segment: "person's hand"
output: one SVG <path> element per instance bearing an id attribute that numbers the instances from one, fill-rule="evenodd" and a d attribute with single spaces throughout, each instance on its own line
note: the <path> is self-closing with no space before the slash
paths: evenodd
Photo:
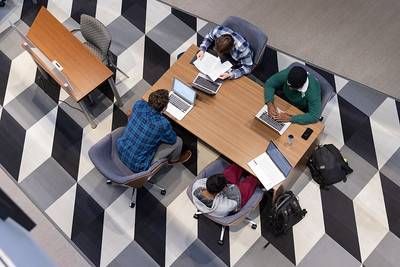
<path id="1" fill-rule="evenodd" d="M 197 59 L 202 59 L 204 56 L 204 51 L 200 50 L 197 54 L 196 57 L 197 55 Z"/>
<path id="2" fill-rule="evenodd" d="M 132 112 L 132 110 L 130 107 L 127 111 L 127 116 L 130 117 Z"/>
<path id="3" fill-rule="evenodd" d="M 223 73 L 219 76 L 219 79 L 224 80 L 230 77 L 230 74 L 227 72 Z"/>
<path id="4" fill-rule="evenodd" d="M 268 109 L 268 113 L 270 116 L 274 116 L 278 115 L 278 113 L 276 109 L 276 108 L 272 102 L 269 102 L 267 105 Z"/>
<path id="5" fill-rule="evenodd" d="M 281 113 L 279 113 L 275 116 L 272 117 L 277 121 L 282 122 L 289 122 L 291 118 L 292 117 L 288 114 L 283 112 Z"/>

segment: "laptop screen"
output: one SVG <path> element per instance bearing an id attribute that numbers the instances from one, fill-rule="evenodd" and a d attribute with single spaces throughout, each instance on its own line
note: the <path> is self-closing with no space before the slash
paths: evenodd
<path id="1" fill-rule="evenodd" d="M 174 77 L 173 86 L 173 91 L 179 96 L 191 104 L 194 104 L 195 99 L 196 95 L 196 92 L 188 86 L 182 82 L 175 78 Z"/>
<path id="2" fill-rule="evenodd" d="M 273 142 L 270 142 L 269 144 L 266 152 L 272 160 L 277 167 L 278 167 L 285 177 L 287 177 L 289 174 L 292 168 L 289 162 L 288 161 L 278 148 Z"/>

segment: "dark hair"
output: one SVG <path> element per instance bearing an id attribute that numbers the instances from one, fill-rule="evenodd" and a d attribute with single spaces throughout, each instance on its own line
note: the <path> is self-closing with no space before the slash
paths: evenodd
<path id="1" fill-rule="evenodd" d="M 227 184 L 227 181 L 225 177 L 221 174 L 217 174 L 209 177 L 206 182 L 206 187 L 208 192 L 214 194 L 221 192 Z"/>
<path id="2" fill-rule="evenodd" d="M 160 89 L 151 93 L 149 96 L 148 102 L 151 107 L 157 111 L 160 112 L 168 105 L 169 99 L 169 94 L 168 90 L 164 89 Z"/>
<path id="3" fill-rule="evenodd" d="M 294 66 L 296 67 L 291 68 L 288 75 L 287 81 L 291 88 L 297 89 L 303 86 L 307 79 L 307 73 L 304 68 L 303 68 L 299 66 Z"/>
<path id="4" fill-rule="evenodd" d="M 234 44 L 234 41 L 231 35 L 227 34 L 224 34 L 217 38 L 215 42 L 215 50 L 220 54 L 225 54 L 229 53 L 232 48 Z"/>

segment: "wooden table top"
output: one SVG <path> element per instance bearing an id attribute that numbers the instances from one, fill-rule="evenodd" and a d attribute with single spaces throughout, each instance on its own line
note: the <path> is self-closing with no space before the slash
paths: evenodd
<path id="1" fill-rule="evenodd" d="M 289 161 L 293 167 L 296 166 L 305 153 L 323 130 L 324 125 L 319 122 L 307 125 L 292 124 L 282 136 L 258 120 L 255 116 L 264 104 L 264 88 L 245 76 L 236 80 L 228 80 L 224 82 L 217 95 L 211 96 L 197 90 L 197 97 L 194 108 L 181 121 L 175 120 L 171 115 L 172 119 L 199 138 L 243 168 L 252 172 L 247 163 L 265 151 L 270 140 L 274 140 L 279 148 Z M 146 93 L 142 98 L 147 100 L 150 93 L 158 89 L 166 89 L 171 90 L 173 78 L 176 77 L 189 85 L 198 73 L 196 67 L 189 63 L 197 51 L 197 46 L 192 45 L 182 56 Z M 275 103 L 278 107 L 290 114 L 302 114 L 300 110 L 276 96 Z M 301 136 L 308 126 L 314 131 L 307 141 L 302 139 Z M 293 134 L 294 138 L 291 146 L 286 145 L 288 134 Z"/>
<path id="2" fill-rule="evenodd" d="M 73 34 L 69 32 L 67 28 L 56 19 L 46 8 L 42 7 L 34 21 L 27 35 L 27 36 L 38 49 L 52 61 L 55 60 L 63 67 L 63 71 L 69 79 L 75 91 L 67 92 L 77 101 L 79 101 L 106 80 L 112 76 L 112 72 L 77 39 Z M 35 57 L 35 61 L 39 64 L 46 70 L 48 69 Z M 61 85 L 63 84 L 50 72 L 48 73 Z"/>

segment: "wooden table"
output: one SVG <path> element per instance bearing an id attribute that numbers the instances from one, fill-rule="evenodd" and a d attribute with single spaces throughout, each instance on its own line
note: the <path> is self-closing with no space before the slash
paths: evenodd
<path id="1" fill-rule="evenodd" d="M 115 83 L 112 77 L 112 71 L 106 66 L 94 55 L 45 8 L 42 6 L 27 35 L 28 39 L 51 61 L 56 60 L 63 68 L 62 73 L 67 76 L 74 90 L 66 90 L 75 101 L 79 103 L 93 129 L 97 126 L 91 116 L 82 99 L 95 89 L 107 79 L 117 100 L 118 105 L 122 105 L 119 95 L 115 87 Z M 36 55 L 31 53 L 32 56 L 36 63 L 50 75 L 59 85 L 65 89 L 63 83 Z"/>
<path id="2" fill-rule="evenodd" d="M 292 166 L 296 166 L 312 147 L 318 136 L 323 131 L 324 125 L 320 122 L 307 125 L 292 124 L 282 136 L 258 120 L 255 116 L 264 104 L 264 88 L 245 76 L 236 80 L 228 80 L 224 82 L 217 95 L 211 96 L 197 90 L 198 93 L 194 108 L 180 121 L 171 118 L 190 132 L 246 170 L 252 172 L 247 163 L 265 151 L 269 142 L 273 139 Z M 182 56 L 146 93 L 142 98 L 147 99 L 151 92 L 161 88 L 171 90 L 173 77 L 190 84 L 198 73 L 196 67 L 189 63 L 197 51 L 197 46 L 192 45 Z M 302 114 L 300 110 L 278 97 L 275 97 L 275 104 L 290 114 Z M 308 140 L 304 140 L 300 137 L 308 126 L 314 131 Z M 295 136 L 292 145 L 288 146 L 287 141 L 289 133 Z"/>

